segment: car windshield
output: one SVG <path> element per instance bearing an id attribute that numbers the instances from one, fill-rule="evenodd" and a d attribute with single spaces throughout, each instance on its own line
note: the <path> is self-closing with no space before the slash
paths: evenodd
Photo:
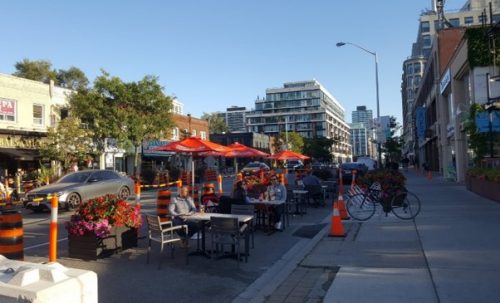
<path id="1" fill-rule="evenodd" d="M 62 178 L 57 182 L 59 183 L 82 183 L 86 181 L 89 177 L 92 174 L 89 172 L 82 172 L 80 173 L 75 173 L 67 175 Z"/>
<path id="2" fill-rule="evenodd" d="M 260 163 L 248 163 L 250 164 L 246 165 L 246 168 L 258 168 L 260 167 Z"/>

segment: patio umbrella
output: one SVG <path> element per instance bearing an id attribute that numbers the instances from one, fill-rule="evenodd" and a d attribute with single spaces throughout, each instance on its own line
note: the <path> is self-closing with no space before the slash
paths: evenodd
<path id="1" fill-rule="evenodd" d="M 207 140 L 203 140 L 198 137 L 190 137 L 183 140 L 178 141 L 174 141 L 162 146 L 157 147 L 153 150 L 162 151 L 169 151 L 174 152 L 189 153 L 191 156 L 192 179 L 192 183 L 194 186 L 194 165 L 193 156 L 207 152 L 215 152 L 223 154 L 230 151 L 231 149 L 227 147 Z"/>
<path id="2" fill-rule="evenodd" d="M 288 150 L 283 150 L 285 151 L 281 151 L 268 157 L 267 158 L 267 159 L 282 160 L 289 160 L 293 159 L 304 160 L 310 159 L 310 157 Z"/>
<path id="3" fill-rule="evenodd" d="M 237 158 L 245 158 L 266 157 L 270 155 L 266 153 L 261 151 L 236 142 L 227 146 L 229 147 L 227 148 L 231 148 L 231 151 L 227 152 L 222 156 L 230 158 L 234 158 L 235 170 L 236 175 L 238 171 L 238 165 L 236 159 Z"/>

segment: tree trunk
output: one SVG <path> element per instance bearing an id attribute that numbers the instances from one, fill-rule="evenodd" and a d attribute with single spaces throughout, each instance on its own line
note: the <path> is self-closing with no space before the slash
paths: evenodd
<path id="1" fill-rule="evenodd" d="M 134 172 L 136 173 L 134 173 L 136 180 L 139 180 L 140 176 L 140 162 L 139 151 L 138 153 L 139 146 L 135 145 L 134 146 Z"/>

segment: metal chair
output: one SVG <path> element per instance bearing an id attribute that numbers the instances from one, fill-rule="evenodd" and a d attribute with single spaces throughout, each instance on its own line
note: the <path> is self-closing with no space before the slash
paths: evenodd
<path id="1" fill-rule="evenodd" d="M 324 207 L 325 203 L 324 198 L 321 186 L 319 185 L 305 185 L 305 190 L 307 190 L 309 199 L 312 199 L 313 203 L 313 205 L 318 206 L 323 205 Z"/>
<path id="2" fill-rule="evenodd" d="M 255 216 L 255 207 L 256 206 L 247 204 L 245 205 L 241 205 L 233 204 L 231 208 L 231 213 L 233 214 L 242 215 L 246 215 Z M 254 248 L 254 237 L 255 225 L 255 221 L 252 219 L 248 224 L 248 233 L 250 234 L 252 241 L 252 248 Z"/>
<path id="3" fill-rule="evenodd" d="M 160 216 L 146 215 L 146 219 L 148 226 L 148 242 L 147 263 L 149 263 L 151 248 L 152 241 L 159 243 L 161 248 L 160 252 L 159 269 L 161 268 L 163 251 L 165 245 L 171 246 L 171 250 L 172 258 L 174 255 L 174 246 L 176 243 L 184 247 L 186 255 L 186 264 L 188 264 L 188 240 L 180 237 L 178 234 L 178 231 L 183 231 L 187 236 L 188 232 L 188 225 L 181 225 L 173 226 L 172 221 L 160 222 Z"/>
<path id="4" fill-rule="evenodd" d="M 211 217 L 211 239 L 212 249 L 211 258 L 214 259 L 214 252 L 217 256 L 221 251 L 223 254 L 225 245 L 230 245 L 234 249 L 236 249 L 236 254 L 239 267 L 241 252 L 240 240 L 245 238 L 245 231 L 247 227 L 247 224 L 243 224 L 240 228 L 237 218 Z M 248 262 L 248 252 L 245 255 L 245 262 Z"/>

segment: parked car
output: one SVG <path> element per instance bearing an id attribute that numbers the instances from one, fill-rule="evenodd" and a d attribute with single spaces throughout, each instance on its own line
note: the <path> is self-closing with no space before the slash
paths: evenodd
<path id="1" fill-rule="evenodd" d="M 356 169 L 356 173 L 357 177 L 365 175 L 368 170 L 368 168 L 365 164 L 356 162 L 348 162 L 340 164 L 339 168 L 337 171 L 337 177 L 341 168 L 342 172 L 342 179 L 345 181 L 351 181 L 353 173 L 351 172 Z"/>
<path id="2" fill-rule="evenodd" d="M 302 169 L 304 168 L 304 165 L 302 161 L 298 160 L 288 160 L 286 164 L 286 168 L 289 170 L 293 170 Z"/>
<path id="3" fill-rule="evenodd" d="M 85 171 L 74 172 L 64 176 L 54 183 L 36 188 L 26 193 L 24 204 L 25 207 L 34 211 L 41 211 L 51 208 L 51 201 L 46 198 L 56 192 L 59 198 L 59 206 L 68 210 L 76 207 L 83 201 L 109 194 L 115 195 L 126 200 L 134 189 L 134 183 L 131 178 L 110 170 L 87 170 Z"/>
<path id="4" fill-rule="evenodd" d="M 269 171 L 270 169 L 268 165 L 262 162 L 251 162 L 247 164 L 241 171 L 242 174 L 245 175 L 259 174 L 260 170 Z"/>

